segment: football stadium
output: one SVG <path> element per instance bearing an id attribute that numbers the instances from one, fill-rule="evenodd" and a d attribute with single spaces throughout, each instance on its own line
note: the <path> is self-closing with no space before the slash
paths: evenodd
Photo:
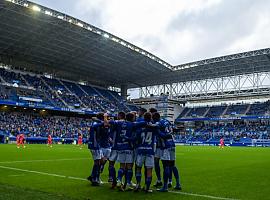
<path id="1" fill-rule="evenodd" d="M 16 199 L 92 199 L 197 199 L 238 200 L 255 199 L 262 200 L 270 199 L 270 70 L 270 48 L 259 49 L 211 58 L 179 65 L 173 65 L 149 52 L 117 36 L 72 16 L 27 0 L 0 0 L 0 199 L 7 200 Z M 139 94 L 138 98 L 131 97 L 135 89 Z"/>

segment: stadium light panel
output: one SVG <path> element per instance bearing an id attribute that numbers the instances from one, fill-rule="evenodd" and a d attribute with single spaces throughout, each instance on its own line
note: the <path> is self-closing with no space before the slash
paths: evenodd
<path id="1" fill-rule="evenodd" d="M 128 45 L 128 48 L 132 49 L 133 51 L 134 49 L 134 47 L 130 45 Z"/>
<path id="2" fill-rule="evenodd" d="M 106 33 L 102 35 L 106 38 L 109 38 L 110 36 Z"/>
<path id="3" fill-rule="evenodd" d="M 57 17 L 57 18 L 62 19 L 64 19 L 64 17 L 60 15 L 58 16 Z"/>
<path id="4" fill-rule="evenodd" d="M 52 12 L 46 10 L 45 13 L 47 15 L 48 15 L 52 16 Z"/>
<path id="5" fill-rule="evenodd" d="M 101 31 L 96 31 L 97 34 L 101 34 Z"/>
<path id="6" fill-rule="evenodd" d="M 81 27 L 83 27 L 83 24 L 79 22 L 76 24 Z"/>
<path id="7" fill-rule="evenodd" d="M 121 40 L 121 45 L 126 46 L 126 43 L 122 41 Z"/>
<path id="8" fill-rule="evenodd" d="M 111 39 L 116 42 L 119 42 L 119 39 L 115 38 Z"/>
<path id="9" fill-rule="evenodd" d="M 29 5 L 26 3 L 23 4 L 24 7 L 28 7 Z"/>
<path id="10" fill-rule="evenodd" d="M 72 19 L 69 19 L 68 22 L 72 23 Z"/>
<path id="11" fill-rule="evenodd" d="M 42 9 L 35 5 L 31 8 L 35 11 L 36 11 L 40 12 L 41 10 Z"/>
<path id="12" fill-rule="evenodd" d="M 139 49 L 137 48 L 134 50 L 137 52 L 139 52 Z"/>
<path id="13" fill-rule="evenodd" d="M 94 30 L 90 27 L 86 28 L 90 31 Z"/>

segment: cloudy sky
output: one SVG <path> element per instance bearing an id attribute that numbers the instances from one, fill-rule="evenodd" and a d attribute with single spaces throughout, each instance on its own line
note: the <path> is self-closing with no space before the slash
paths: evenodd
<path id="1" fill-rule="evenodd" d="M 270 0 L 56 0 L 32 0 L 35 2 L 59 11 L 66 13 L 116 35 L 142 48 L 151 52 L 173 65 L 181 64 L 202 59 L 257 49 L 270 47 Z"/>

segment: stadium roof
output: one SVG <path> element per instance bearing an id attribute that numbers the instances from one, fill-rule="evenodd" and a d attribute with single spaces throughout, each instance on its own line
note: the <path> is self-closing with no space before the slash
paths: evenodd
<path id="1" fill-rule="evenodd" d="M 270 49 L 265 49 L 205 60 L 177 66 L 173 66 L 150 53 L 134 45 L 98 28 L 65 14 L 25 0 L 0 0 L 0 61 L 6 64 L 10 64 L 16 67 L 20 67 L 33 71 L 44 73 L 51 73 L 63 78 L 79 81 L 80 80 L 89 81 L 90 83 L 105 86 L 116 86 L 127 85 L 128 88 L 187 81 L 250 73 L 259 72 L 270 71 Z"/>

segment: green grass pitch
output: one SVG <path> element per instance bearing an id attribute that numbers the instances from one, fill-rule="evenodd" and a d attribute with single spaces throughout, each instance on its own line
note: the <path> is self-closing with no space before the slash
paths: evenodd
<path id="1" fill-rule="evenodd" d="M 146 194 L 143 192 L 135 193 L 131 191 L 122 192 L 110 189 L 108 183 L 98 187 L 92 187 L 89 182 L 84 180 L 90 173 L 92 163 L 90 154 L 86 147 L 80 150 L 77 146 L 71 145 L 56 145 L 52 148 L 49 148 L 45 145 L 29 145 L 24 149 L 17 149 L 15 145 L 0 145 L 0 199 L 8 200 L 13 199 L 50 199 L 107 199 L 111 200 L 118 199 L 126 200 L 145 199 L 165 200 L 184 199 L 223 199 L 227 198 L 232 199 L 240 199 L 244 200 L 249 199 L 270 199 L 270 148 L 257 148 L 229 147 L 222 149 L 215 147 L 177 146 L 177 163 L 181 176 L 183 189 L 182 193 L 173 192 L 167 193 L 161 193 L 155 192 L 151 194 Z M 107 182 L 108 172 L 107 167 L 102 175 L 102 180 Z"/>

